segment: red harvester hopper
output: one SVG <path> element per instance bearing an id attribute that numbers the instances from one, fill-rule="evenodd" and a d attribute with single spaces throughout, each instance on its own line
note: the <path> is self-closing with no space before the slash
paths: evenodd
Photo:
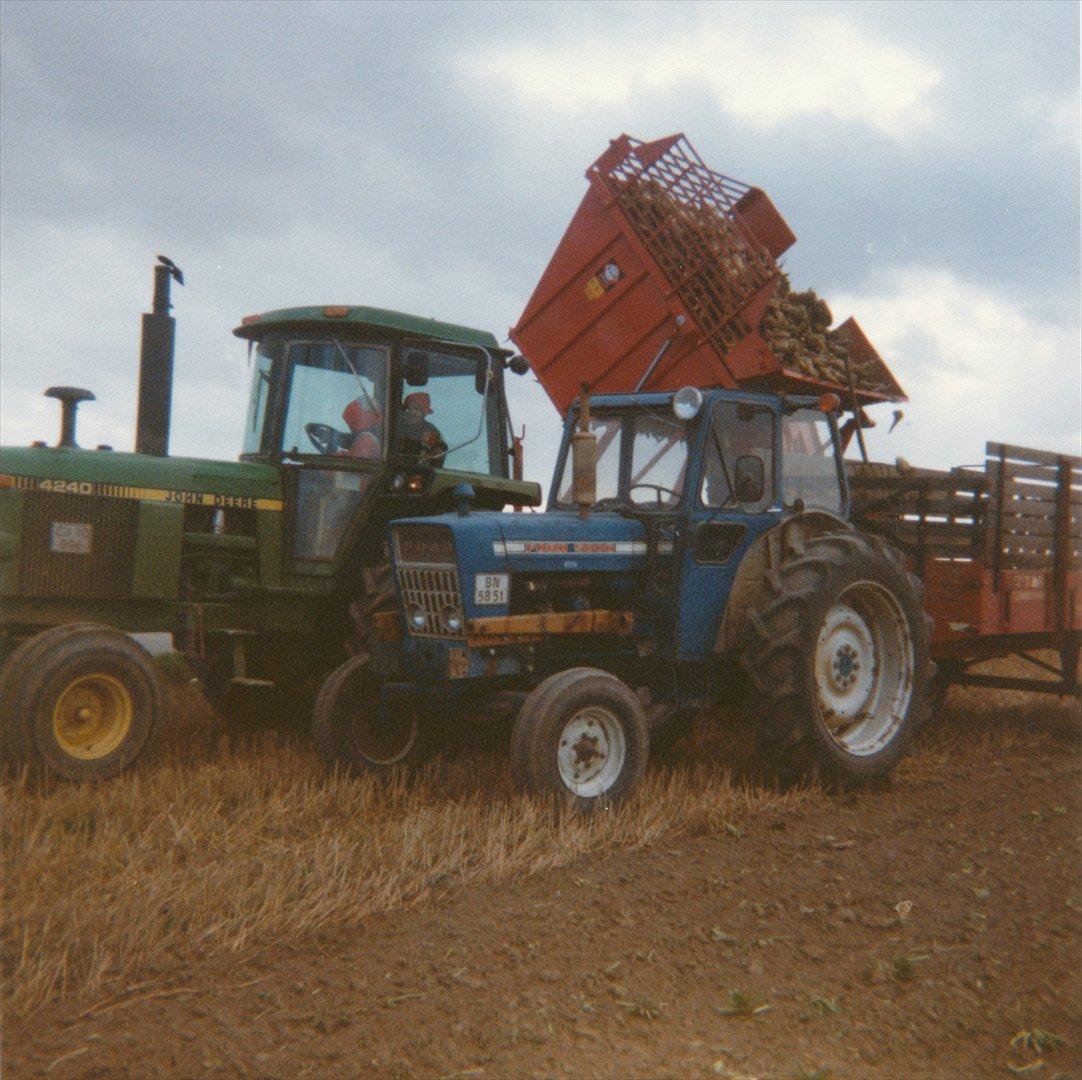
<path id="1" fill-rule="evenodd" d="M 904 399 L 903 391 L 853 320 L 825 336 L 846 346 L 818 364 L 787 351 L 787 367 L 758 331 L 784 275 L 775 261 L 796 239 L 765 193 L 708 169 L 681 133 L 646 144 L 621 134 L 586 172 L 589 188 L 511 336 L 559 410 L 564 414 L 585 381 L 594 394 L 677 389 L 684 385 L 758 388 L 811 394 L 835 388 L 851 403 L 849 376 L 860 404 Z"/>

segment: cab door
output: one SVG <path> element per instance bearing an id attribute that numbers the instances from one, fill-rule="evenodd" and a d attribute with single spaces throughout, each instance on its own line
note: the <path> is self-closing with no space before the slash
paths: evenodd
<path id="1" fill-rule="evenodd" d="M 293 574 L 332 577 L 353 534 L 363 523 L 366 505 L 378 489 L 384 466 L 389 426 L 387 395 L 390 349 L 382 343 L 331 340 L 291 341 L 278 440 L 286 464 L 287 564 Z"/>
<path id="2" fill-rule="evenodd" d="M 750 400 L 745 395 L 739 399 L 723 397 L 714 399 L 702 427 L 696 489 L 689 493 L 689 517 L 682 557 L 677 656 L 682 660 L 700 660 L 711 655 L 737 570 L 751 544 L 777 521 L 781 513 L 775 468 L 778 450 L 779 420 L 775 403 L 768 399 Z"/>

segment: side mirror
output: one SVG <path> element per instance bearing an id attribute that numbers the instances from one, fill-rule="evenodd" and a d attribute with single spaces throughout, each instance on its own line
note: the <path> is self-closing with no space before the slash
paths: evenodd
<path id="1" fill-rule="evenodd" d="M 415 350 L 406 354 L 404 366 L 404 376 L 406 384 L 412 387 L 419 387 L 427 384 L 429 377 L 429 359 L 428 354 Z"/>
<path id="2" fill-rule="evenodd" d="M 491 390 L 495 388 L 495 381 L 490 378 L 490 369 L 488 361 L 479 364 L 475 374 L 475 389 L 477 394 L 481 395 L 485 393 L 486 389 Z"/>
<path id="3" fill-rule="evenodd" d="M 735 463 L 734 483 L 735 493 L 737 501 L 743 504 L 756 504 L 764 497 L 765 481 L 765 472 L 763 460 L 759 457 L 754 455 L 741 455 Z"/>

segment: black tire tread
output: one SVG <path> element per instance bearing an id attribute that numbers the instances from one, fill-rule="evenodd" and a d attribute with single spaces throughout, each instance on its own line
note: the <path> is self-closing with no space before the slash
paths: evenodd
<path id="1" fill-rule="evenodd" d="M 94 623 L 71 623 L 50 628 L 21 643 L 7 659 L 0 674 L 0 700 L 3 712 L 0 745 L 4 767 L 17 769 L 27 767 L 34 773 L 51 772 L 73 780 L 101 780 L 115 775 L 131 765 L 154 736 L 164 714 L 164 700 L 160 682 L 150 655 L 126 634 L 114 628 Z M 134 726 L 134 735 L 108 757 L 91 761 L 49 761 L 38 741 L 36 733 L 37 711 L 48 685 L 65 664 L 78 662 L 80 654 L 95 650 L 124 665 L 145 681 L 148 705 L 147 713 Z"/>
<path id="2" fill-rule="evenodd" d="M 511 741 L 511 765 L 516 784 L 530 794 L 564 796 L 580 809 L 587 810 L 614 805 L 629 796 L 639 784 L 645 772 L 649 751 L 649 734 L 645 714 L 638 696 L 618 678 L 603 670 L 583 667 L 568 669 L 551 676 L 534 689 L 523 704 L 516 718 Z M 602 696 L 622 711 L 628 738 L 627 765 L 625 772 L 608 792 L 594 798 L 577 797 L 548 778 L 552 749 L 548 742 L 546 727 L 566 709 L 570 711 L 579 701 Z"/>
<path id="3" fill-rule="evenodd" d="M 351 657 L 333 671 L 323 683 L 316 698 L 312 713 L 311 734 L 314 747 L 328 769 L 338 768 L 352 775 L 363 773 L 386 774 L 395 769 L 413 769 L 427 761 L 435 748 L 429 727 L 420 720 L 417 737 L 405 757 L 391 765 L 370 761 L 353 753 L 349 742 L 343 709 L 347 704 L 348 689 L 352 681 L 365 673 L 374 678 L 371 657 L 365 652 Z"/>
<path id="4" fill-rule="evenodd" d="M 877 779 L 890 772 L 927 714 L 927 683 L 934 668 L 927 656 L 931 622 L 923 608 L 923 585 L 908 569 L 905 556 L 880 538 L 852 530 L 814 537 L 804 542 L 776 572 L 766 577 L 766 600 L 748 616 L 748 641 L 740 659 L 750 686 L 747 705 L 758 730 L 762 747 L 774 758 L 788 758 L 803 773 L 823 771 L 830 779 L 851 782 Z M 817 752 L 816 740 L 808 737 L 812 709 L 805 697 L 808 642 L 806 611 L 854 559 L 878 567 L 885 577 L 895 579 L 910 596 L 909 608 L 920 613 L 919 626 L 912 626 L 917 679 L 906 724 L 885 751 L 851 765 Z"/>
<path id="5" fill-rule="evenodd" d="M 359 670 L 372 667 L 370 657 L 366 654 L 358 654 L 348 660 L 333 671 L 324 682 L 318 693 L 313 707 L 311 731 L 313 744 L 319 756 L 329 768 L 348 765 L 348 755 L 345 750 L 342 731 L 337 711 L 343 687 Z"/>

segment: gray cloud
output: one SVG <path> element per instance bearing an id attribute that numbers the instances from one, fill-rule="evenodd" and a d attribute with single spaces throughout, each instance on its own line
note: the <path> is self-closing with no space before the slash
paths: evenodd
<path id="1" fill-rule="evenodd" d="M 367 302 L 504 331 L 515 320 L 584 190 L 583 169 L 621 129 L 647 138 L 683 128 L 711 165 L 768 189 L 801 238 L 787 261 L 797 283 L 860 297 L 893 265 L 944 270 L 1023 309 L 1041 325 L 1077 327 L 1079 167 L 1058 108 L 1078 94 L 1078 11 L 1069 3 L 755 5 L 219 3 L 10 3 L 0 17 L 4 109 L 0 162 L 3 426 L 6 439 L 53 433 L 52 407 L 36 397 L 49 382 L 91 382 L 102 400 L 84 413 L 88 431 L 123 446 L 133 414 L 137 313 L 147 305 L 152 256 L 164 250 L 184 266 L 191 284 L 179 296 L 175 449 L 230 457 L 237 451 L 245 377 L 244 349 L 228 332 L 247 311 L 308 302 Z M 794 12 L 805 18 L 839 19 L 935 68 L 942 78 L 927 96 L 930 125 L 906 140 L 828 115 L 795 117 L 764 128 L 726 111 L 695 80 L 634 91 L 629 98 L 565 117 L 517 98 L 511 81 L 469 66 L 482 49 L 558 50 L 570 41 L 662 43 L 705 26 L 792 37 Z M 533 475 L 543 472 L 557 427 L 538 390 L 518 384 L 513 404 L 531 426 Z M 906 382 L 907 356 L 890 357 Z"/>

